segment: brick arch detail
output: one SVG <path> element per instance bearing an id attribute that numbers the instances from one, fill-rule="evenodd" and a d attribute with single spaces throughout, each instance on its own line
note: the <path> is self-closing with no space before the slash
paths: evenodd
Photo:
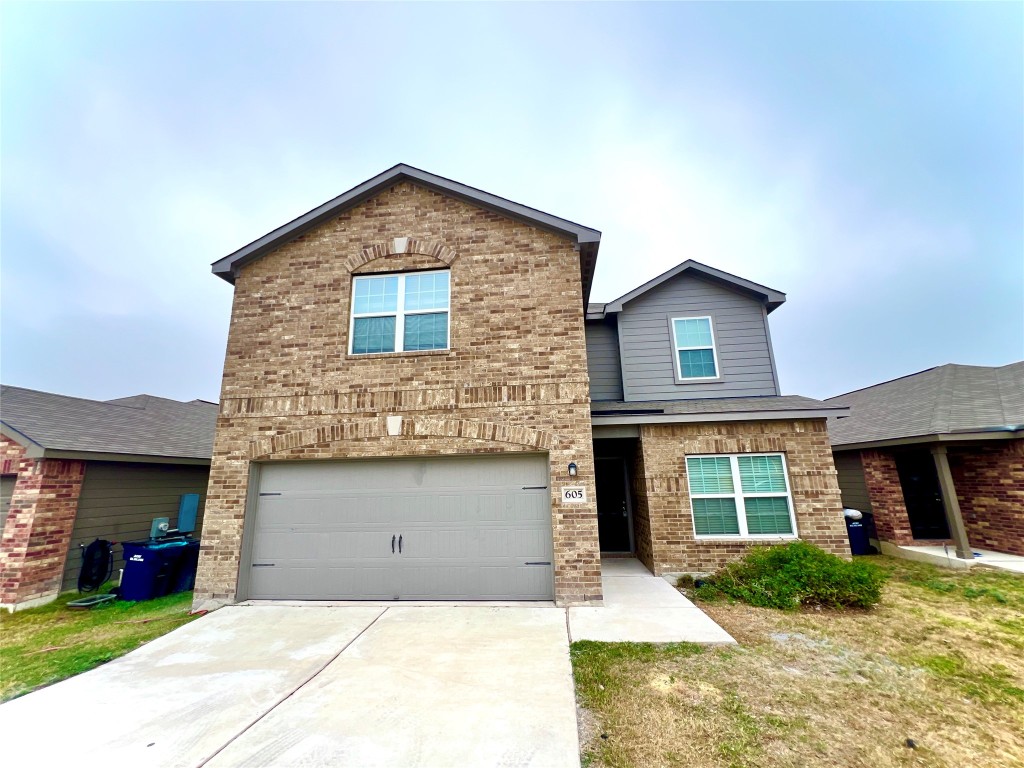
<path id="1" fill-rule="evenodd" d="M 433 257 L 444 264 L 450 266 L 459 256 L 458 252 L 440 241 L 421 240 L 409 237 L 398 237 L 362 249 L 359 253 L 348 258 L 345 265 L 349 272 L 353 272 L 363 266 L 376 259 L 392 255 L 405 254 L 420 254 Z"/>
<path id="2" fill-rule="evenodd" d="M 471 420 L 404 416 L 400 434 L 392 437 L 398 439 L 405 437 L 438 437 L 504 443 L 540 450 L 568 447 L 568 440 L 556 434 L 527 427 Z M 293 450 L 326 443 L 357 440 L 380 439 L 388 437 L 385 417 L 369 419 L 357 419 L 337 424 L 315 427 L 252 441 L 249 445 L 249 460 L 269 458 Z"/>

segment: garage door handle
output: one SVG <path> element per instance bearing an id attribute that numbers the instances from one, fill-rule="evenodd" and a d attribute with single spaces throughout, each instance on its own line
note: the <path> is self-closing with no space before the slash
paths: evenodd
<path id="1" fill-rule="evenodd" d="M 395 542 L 396 538 L 393 534 L 391 543 L 392 553 L 396 552 L 395 551 Z"/>
<path id="2" fill-rule="evenodd" d="M 398 549 L 400 555 L 402 552 L 402 537 L 403 536 L 399 535 L 398 544 Z"/>

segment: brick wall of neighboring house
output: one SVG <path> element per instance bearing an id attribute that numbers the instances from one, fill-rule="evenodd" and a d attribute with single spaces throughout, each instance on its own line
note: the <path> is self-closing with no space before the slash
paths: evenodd
<path id="1" fill-rule="evenodd" d="M 899 545 L 914 544 L 925 544 L 929 542 L 914 539 L 912 532 L 894 457 L 891 451 L 883 450 L 862 450 L 861 454 L 865 483 L 869 495 L 875 527 L 880 540 Z"/>
<path id="2" fill-rule="evenodd" d="M 45 459 L 39 460 L 25 459 L 22 446 L 0 436 L 0 460 L 5 474 L 10 470 L 18 475 L 0 545 L 0 606 L 9 607 L 39 603 L 59 594 L 62 574 L 74 523 L 85 466 L 82 461 Z"/>
<path id="3" fill-rule="evenodd" d="M 595 505 L 559 506 L 561 485 L 584 485 L 594 499 L 594 479 L 579 256 L 569 240 L 404 181 L 241 269 L 236 284 L 196 590 L 196 604 L 235 600 L 250 461 L 399 456 L 514 451 L 547 452 L 550 460 L 556 599 L 562 604 L 597 603 L 602 595 Z M 450 350 L 386 355 L 347 355 L 352 275 L 451 266 Z M 386 415 L 403 415 L 401 436 L 387 436 Z M 580 472 L 570 483 L 565 469 L 572 460 Z"/>
<path id="4" fill-rule="evenodd" d="M 975 446 L 949 449 L 948 454 L 955 487 L 971 546 L 1024 556 L 1024 440 L 1014 440 L 999 446 Z"/>
<path id="5" fill-rule="evenodd" d="M 639 479 L 640 492 L 649 522 L 653 569 L 656 574 L 680 571 L 709 572 L 742 555 L 751 545 L 750 541 L 697 540 L 694 533 L 686 473 L 685 455 L 760 452 L 780 452 L 785 454 L 799 538 L 847 558 L 850 553 L 832 455 L 824 419 L 792 421 L 740 422 L 708 424 L 646 425 L 641 427 L 640 450 L 644 473 Z M 636 531 L 639 557 L 646 563 L 639 526 Z"/>

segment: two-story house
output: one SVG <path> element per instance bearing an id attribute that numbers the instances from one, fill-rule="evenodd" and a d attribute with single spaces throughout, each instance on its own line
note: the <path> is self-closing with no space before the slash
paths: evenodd
<path id="1" fill-rule="evenodd" d="M 600 242 L 600 232 L 408 166 L 398 165 L 215 263 L 212 270 L 235 288 L 196 594 L 197 606 L 252 599 L 554 600 L 563 606 L 601 603 L 601 554 L 635 553 L 654 573 L 711 570 L 754 543 L 802 537 L 837 553 L 848 552 L 825 418 L 846 409 L 779 393 L 766 316 L 786 299 L 776 291 L 690 261 L 608 304 L 587 305 Z"/>

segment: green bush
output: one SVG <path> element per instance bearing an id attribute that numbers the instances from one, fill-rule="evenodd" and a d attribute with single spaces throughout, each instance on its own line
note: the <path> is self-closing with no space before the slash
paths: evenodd
<path id="1" fill-rule="evenodd" d="M 695 591 L 698 598 L 711 599 L 725 595 L 755 606 L 792 610 L 802 606 L 819 606 L 833 608 L 855 607 L 866 608 L 879 603 L 882 586 L 887 576 L 881 569 L 862 560 L 847 561 L 801 540 L 784 545 L 753 547 L 741 560 L 731 563 L 705 580 Z"/>

